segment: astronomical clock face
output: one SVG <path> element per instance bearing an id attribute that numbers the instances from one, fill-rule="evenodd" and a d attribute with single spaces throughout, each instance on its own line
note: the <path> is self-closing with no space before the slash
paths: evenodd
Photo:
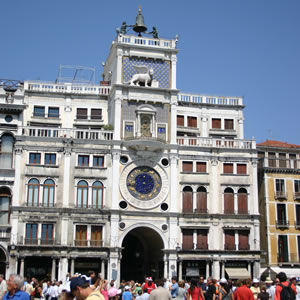
<path id="1" fill-rule="evenodd" d="M 127 186 L 128 190 L 132 196 L 140 200 L 150 200 L 156 197 L 159 193 L 161 189 L 161 179 L 159 174 L 152 168 L 146 166 L 142 167 L 138 167 L 132 170 L 129 174 L 127 178 Z"/>
<path id="2" fill-rule="evenodd" d="M 128 201 L 132 205 L 137 208 L 146 209 L 154 208 L 164 201 L 168 193 L 168 177 L 165 170 L 160 166 L 154 162 L 147 160 L 142 160 L 129 163 L 123 170 L 120 177 L 120 191 L 124 199 Z"/>

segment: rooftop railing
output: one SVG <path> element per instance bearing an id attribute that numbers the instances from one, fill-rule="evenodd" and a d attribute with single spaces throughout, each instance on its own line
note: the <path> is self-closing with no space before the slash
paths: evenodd
<path id="1" fill-rule="evenodd" d="M 58 83 L 31 81 L 25 81 L 24 84 L 24 90 L 26 91 L 39 92 L 56 93 L 77 94 L 100 95 L 108 95 L 110 92 L 110 87 L 108 86 L 90 85 L 85 85 L 66 83 Z"/>
<path id="2" fill-rule="evenodd" d="M 176 48 L 176 39 L 172 40 L 160 38 L 142 37 L 135 36 L 131 35 L 123 35 L 121 34 L 117 36 L 116 41 L 119 43 L 131 44 L 135 45 L 152 47 L 156 47 L 174 49 Z"/>
<path id="3" fill-rule="evenodd" d="M 241 97 L 225 97 L 219 96 L 217 97 L 205 95 L 196 94 L 184 93 L 179 93 L 177 97 L 178 101 L 181 102 L 197 104 L 201 104 L 222 105 L 226 105 L 230 106 L 243 105 L 243 98 Z"/>

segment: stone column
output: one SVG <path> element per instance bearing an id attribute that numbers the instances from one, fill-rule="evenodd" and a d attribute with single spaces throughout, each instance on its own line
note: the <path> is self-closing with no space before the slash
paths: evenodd
<path id="1" fill-rule="evenodd" d="M 201 120 L 202 121 L 201 124 L 202 125 L 201 128 L 201 135 L 202 137 L 206 137 L 210 136 L 208 134 L 208 118 L 206 117 L 202 117 Z"/>
<path id="2" fill-rule="evenodd" d="M 210 275 L 210 261 L 206 261 L 206 277 L 204 278 L 208 278 Z"/>
<path id="3" fill-rule="evenodd" d="M 63 257 L 59 259 L 59 263 L 58 276 L 58 280 L 62 280 L 63 281 L 66 276 L 66 275 L 68 271 L 68 259 L 65 257 Z"/>
<path id="4" fill-rule="evenodd" d="M 19 274 L 23 277 L 24 277 L 24 259 L 23 256 L 20 260 L 20 270 Z"/>
<path id="5" fill-rule="evenodd" d="M 169 276 L 170 278 L 174 276 L 178 276 L 177 271 L 177 256 L 174 254 L 169 254 L 169 268 L 168 273 L 169 271 Z"/>
<path id="6" fill-rule="evenodd" d="M 170 202 L 170 212 L 176 212 L 178 211 L 177 207 L 178 199 L 178 190 L 177 192 L 178 186 L 178 155 L 174 153 L 170 157 Z"/>
<path id="7" fill-rule="evenodd" d="M 172 89 L 176 89 L 176 72 L 177 58 L 176 54 L 172 54 L 171 59 L 171 79 L 170 77 L 171 83 L 171 87 Z"/>
<path id="8" fill-rule="evenodd" d="M 182 260 L 179 260 L 179 264 L 178 268 L 179 266 L 178 275 L 178 280 L 182 280 L 182 262 L 183 264 Z"/>
<path id="9" fill-rule="evenodd" d="M 193 190 L 193 204 L 192 202 L 193 208 L 193 212 L 195 212 L 197 207 L 197 192 Z"/>
<path id="10" fill-rule="evenodd" d="M 255 278 L 259 278 L 260 264 L 260 262 L 259 261 L 255 261 L 254 264 L 253 273 L 253 277 Z"/>
<path id="11" fill-rule="evenodd" d="M 22 204 L 19 202 L 24 202 L 27 200 L 26 199 L 22 197 L 26 197 L 24 191 L 23 194 L 20 190 L 21 188 L 23 189 L 24 187 L 22 183 L 21 185 L 21 171 L 23 170 L 22 163 L 21 158 L 22 160 L 22 155 L 23 149 L 21 148 L 17 148 L 13 151 L 15 151 L 15 161 L 14 166 L 15 170 L 14 183 L 13 189 L 12 206 L 19 206 Z"/>
<path id="12" fill-rule="evenodd" d="M 166 255 L 164 255 L 164 278 L 168 279 L 169 278 L 168 273 L 168 261 Z"/>
<path id="13" fill-rule="evenodd" d="M 252 161 L 252 187 L 253 185 L 252 194 L 252 201 L 248 201 L 253 203 L 253 211 L 254 212 L 250 211 L 250 214 L 253 214 L 258 215 L 259 214 L 258 201 L 258 192 L 257 175 L 257 161 L 255 160 L 256 161 Z"/>
<path id="14" fill-rule="evenodd" d="M 70 275 L 73 276 L 75 271 L 75 258 L 71 258 L 71 264 Z"/>
<path id="15" fill-rule="evenodd" d="M 221 278 L 225 278 L 225 262 L 221 261 L 220 263 L 221 269 Z"/>
<path id="16" fill-rule="evenodd" d="M 55 279 L 56 275 L 56 259 L 54 258 L 52 258 L 52 262 L 51 277 L 51 281 L 55 280 L 56 278 Z"/>
<path id="17" fill-rule="evenodd" d="M 107 278 L 105 275 L 105 262 L 103 258 L 101 260 L 101 273 L 103 278 Z"/>
<path id="18" fill-rule="evenodd" d="M 114 109 L 115 107 L 114 114 L 114 140 L 120 140 L 121 138 L 121 111 L 122 99 L 120 98 L 115 98 L 114 101 Z"/>
<path id="19" fill-rule="evenodd" d="M 220 211 L 223 206 L 221 205 L 219 197 L 219 192 L 218 194 L 219 189 L 218 162 L 217 158 L 213 158 L 211 162 L 211 167 L 210 186 L 210 194 L 209 192 L 210 198 L 208 201 L 209 206 L 208 209 L 210 214 L 220 213 L 224 213 Z"/>
<path id="20" fill-rule="evenodd" d="M 119 168 L 120 152 L 115 150 L 112 154 L 112 209 L 118 209 L 119 197 L 119 179 L 120 175 L 119 172 Z"/>
<path id="21" fill-rule="evenodd" d="M 243 120 L 244 120 L 242 117 L 238 119 L 238 124 L 239 130 L 238 130 L 239 132 L 238 139 L 244 139 L 244 125 Z"/>
<path id="22" fill-rule="evenodd" d="M 74 207 L 76 204 L 76 199 L 75 201 L 74 199 L 72 204 L 71 202 L 69 206 L 70 194 L 70 188 L 75 185 L 70 182 L 70 179 L 71 158 L 72 151 L 70 142 L 67 142 L 67 144 L 64 150 L 64 163 L 63 168 L 64 166 L 63 173 L 64 171 L 63 178 L 63 189 L 62 206 L 65 207 Z M 57 200 L 59 196 L 60 195 L 57 195 Z"/>
<path id="23" fill-rule="evenodd" d="M 212 276 L 213 278 L 218 280 L 219 278 L 220 280 L 220 264 L 219 260 L 213 260 L 213 265 Z"/>
<path id="24" fill-rule="evenodd" d="M 237 214 L 238 212 L 238 196 L 236 191 L 234 191 L 234 213 Z"/>
<path id="25" fill-rule="evenodd" d="M 173 144 L 177 144 L 177 104 L 178 106 L 177 100 L 177 96 L 174 96 L 174 99 L 171 99 L 171 115 L 170 130 L 171 134 L 170 139 L 170 143 Z"/>

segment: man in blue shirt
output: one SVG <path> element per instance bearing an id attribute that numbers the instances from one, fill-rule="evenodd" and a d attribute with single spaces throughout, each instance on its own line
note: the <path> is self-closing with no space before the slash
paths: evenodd
<path id="1" fill-rule="evenodd" d="M 24 284 L 24 280 L 22 276 L 16 274 L 12 274 L 9 277 L 8 281 L 7 279 L 7 290 L 8 292 L 3 296 L 2 300 L 30 300 L 30 298 L 28 294 L 26 292 L 22 291 L 21 290 Z"/>
<path id="2" fill-rule="evenodd" d="M 177 277 L 173 276 L 172 279 L 172 284 L 170 288 L 170 290 L 172 298 L 176 298 L 178 294 L 178 291 L 179 287 L 177 281 Z"/>
<path id="3" fill-rule="evenodd" d="M 125 286 L 125 292 L 123 292 L 122 299 L 123 300 L 130 300 L 132 299 L 132 295 L 130 291 L 130 287 L 129 286 Z"/>

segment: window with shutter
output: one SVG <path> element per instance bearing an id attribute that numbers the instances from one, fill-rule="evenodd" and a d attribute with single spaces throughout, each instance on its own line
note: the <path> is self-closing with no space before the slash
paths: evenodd
<path id="1" fill-rule="evenodd" d="M 248 214 L 248 197 L 247 192 L 244 188 L 240 188 L 238 192 L 238 214 Z"/>
<path id="2" fill-rule="evenodd" d="M 280 168 L 284 168 L 288 167 L 286 165 L 286 154 L 284 153 L 279 153 L 279 166 Z"/>
<path id="3" fill-rule="evenodd" d="M 182 164 L 182 171 L 185 172 L 193 172 L 193 162 L 189 161 L 183 161 Z"/>
<path id="4" fill-rule="evenodd" d="M 297 169 L 297 165 L 296 154 L 289 154 L 290 164 L 290 168 L 294 168 Z"/>
<path id="5" fill-rule="evenodd" d="M 225 125 L 224 123 L 225 129 L 226 130 L 233 130 L 234 128 L 233 123 L 233 119 L 225 119 Z"/>
<path id="6" fill-rule="evenodd" d="M 205 229 L 198 229 L 197 232 L 197 249 L 208 249 L 207 238 L 207 230 Z"/>
<path id="7" fill-rule="evenodd" d="M 91 119 L 101 120 L 102 118 L 102 109 L 91 109 Z"/>
<path id="8" fill-rule="evenodd" d="M 102 226 L 98 226 L 94 225 L 96 226 L 91 226 L 91 246 L 102 246 Z"/>
<path id="9" fill-rule="evenodd" d="M 232 230 L 226 230 L 225 233 L 225 250 L 236 250 L 235 243 L 235 232 Z"/>
<path id="10" fill-rule="evenodd" d="M 188 116 L 187 120 L 188 124 L 188 128 L 189 127 L 197 128 L 197 117 L 194 117 Z"/>
<path id="11" fill-rule="evenodd" d="M 177 126 L 184 126 L 184 116 L 181 115 L 177 115 Z"/>
<path id="12" fill-rule="evenodd" d="M 199 173 L 206 173 L 206 162 L 196 162 L 196 172 Z"/>
<path id="13" fill-rule="evenodd" d="M 76 228 L 76 236 L 75 245 L 78 246 L 87 246 L 87 225 L 77 225 Z"/>
<path id="14" fill-rule="evenodd" d="M 230 188 L 226 188 L 224 192 L 224 213 L 227 214 L 234 214 L 234 194 L 232 189 Z"/>
<path id="15" fill-rule="evenodd" d="M 221 129 L 221 119 L 217 119 L 213 118 L 212 121 L 212 128 L 215 129 Z"/>
<path id="16" fill-rule="evenodd" d="M 237 174 L 247 174 L 247 165 L 245 164 L 237 164 Z"/>
<path id="17" fill-rule="evenodd" d="M 77 113 L 76 118 L 79 119 L 87 119 L 87 109 L 85 108 L 77 108 Z"/>
<path id="18" fill-rule="evenodd" d="M 182 231 L 183 243 L 182 248 L 185 249 L 191 249 L 195 248 L 193 246 L 193 229 L 183 229 Z"/>
<path id="19" fill-rule="evenodd" d="M 191 187 L 185 187 L 183 190 L 183 212 L 186 213 L 192 213 L 193 211 L 193 192 Z"/>
<path id="20" fill-rule="evenodd" d="M 207 213 L 207 192 L 205 188 L 203 187 L 199 187 L 197 190 L 197 208 L 196 208 L 198 213 Z"/>
<path id="21" fill-rule="evenodd" d="M 281 262 L 288 262 L 288 258 L 289 254 L 288 251 L 288 247 L 287 236 L 285 235 L 279 235 L 278 238 L 278 261 Z"/>
<path id="22" fill-rule="evenodd" d="M 268 166 L 271 167 L 276 167 L 276 156 L 274 152 L 269 152 L 268 155 Z"/>
<path id="23" fill-rule="evenodd" d="M 223 173 L 226 174 L 233 174 L 233 163 L 224 163 L 223 166 Z"/>
<path id="24" fill-rule="evenodd" d="M 238 232 L 239 236 L 239 250 L 249 250 L 249 231 L 246 230 L 242 230 Z"/>

